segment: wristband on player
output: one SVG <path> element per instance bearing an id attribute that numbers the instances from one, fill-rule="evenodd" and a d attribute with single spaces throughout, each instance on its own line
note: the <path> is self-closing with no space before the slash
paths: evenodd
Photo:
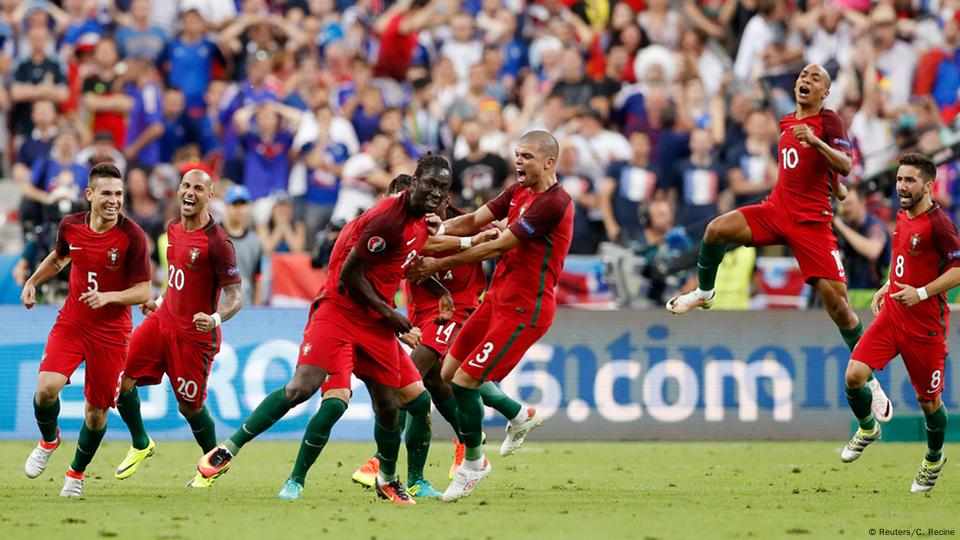
<path id="1" fill-rule="evenodd" d="M 444 234 L 445 230 L 445 224 L 441 223 L 435 234 L 435 236 L 441 236 Z"/>
<path id="2" fill-rule="evenodd" d="M 221 317 L 219 313 L 215 311 L 211 316 L 214 322 L 214 327 L 219 327 L 222 323 Z"/>
<path id="3" fill-rule="evenodd" d="M 473 237 L 460 237 L 460 249 L 465 250 L 471 248 L 473 245 Z"/>
<path id="4" fill-rule="evenodd" d="M 162 304 L 163 300 L 163 296 L 162 295 L 158 297 L 154 301 L 158 309 Z"/>
<path id="5" fill-rule="evenodd" d="M 921 301 L 927 300 L 928 298 L 928 294 L 925 287 L 917 288 L 917 292 L 919 297 Z"/>

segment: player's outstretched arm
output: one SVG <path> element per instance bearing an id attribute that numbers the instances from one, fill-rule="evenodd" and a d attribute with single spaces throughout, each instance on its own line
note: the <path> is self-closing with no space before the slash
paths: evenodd
<path id="1" fill-rule="evenodd" d="M 194 314 L 193 321 L 198 331 L 205 332 L 211 331 L 234 316 L 242 308 L 243 302 L 243 298 L 240 282 L 223 286 L 223 296 L 217 311 L 211 315 L 201 312 Z"/>
<path id="2" fill-rule="evenodd" d="M 852 158 L 846 153 L 831 146 L 815 135 L 813 131 L 808 124 L 799 124 L 792 127 L 795 137 L 802 143 L 813 146 L 826 160 L 830 168 L 842 176 L 848 175 L 852 167 Z"/>
<path id="3" fill-rule="evenodd" d="M 342 267 L 338 280 L 338 285 L 343 288 L 362 305 L 366 305 L 382 316 L 390 327 L 395 331 L 402 334 L 410 331 L 413 326 L 407 319 L 395 311 L 388 303 L 378 296 L 374 288 L 365 275 L 369 267 L 369 263 L 358 254 L 355 247 L 351 249 Z"/>
<path id="4" fill-rule="evenodd" d="M 419 283 L 438 272 L 462 265 L 474 263 L 499 257 L 519 244 L 520 240 L 507 228 L 496 240 L 476 246 L 451 256 L 439 259 L 428 257 L 422 258 L 412 264 L 406 275 L 407 278 L 415 282 Z"/>
<path id="5" fill-rule="evenodd" d="M 450 235 L 430 236 L 424 246 L 424 251 L 439 252 L 461 249 L 466 249 L 498 238 L 500 234 L 500 228 L 492 227 L 483 230 L 472 236 L 452 236 Z"/>
<path id="6" fill-rule="evenodd" d="M 87 291 L 80 295 L 79 300 L 90 308 L 95 309 L 111 304 L 126 305 L 132 305 L 146 303 L 149 299 L 151 288 L 150 280 L 137 283 L 129 288 L 121 291 Z"/>
<path id="7" fill-rule="evenodd" d="M 495 217 L 492 211 L 485 205 L 476 211 L 452 218 L 444 222 L 438 235 L 466 236 L 475 234 L 484 226 L 494 221 Z"/>
<path id="8" fill-rule="evenodd" d="M 58 256 L 56 251 L 52 251 L 41 263 L 36 270 L 25 283 L 21 295 L 21 300 L 24 306 L 28 309 L 32 308 L 36 303 L 36 288 L 44 283 L 56 275 L 66 267 L 70 262 L 70 256 Z"/>

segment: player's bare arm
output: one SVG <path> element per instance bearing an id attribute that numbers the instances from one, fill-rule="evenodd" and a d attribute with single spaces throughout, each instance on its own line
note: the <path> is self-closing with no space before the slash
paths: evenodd
<path id="1" fill-rule="evenodd" d="M 438 272 L 459 266 L 496 258 L 501 256 L 518 245 L 520 241 L 510 230 L 505 230 L 496 240 L 476 246 L 455 255 L 439 259 L 430 257 L 424 257 L 413 263 L 407 273 L 407 278 L 418 283 Z"/>
<path id="2" fill-rule="evenodd" d="M 806 124 L 798 124 L 791 127 L 795 137 L 803 144 L 814 147 L 826 160 L 830 168 L 842 176 L 848 175 L 852 167 L 852 160 L 850 156 L 844 152 L 830 146 L 824 141 L 815 135 L 811 127 Z"/>
<path id="3" fill-rule="evenodd" d="M 457 236 L 449 235 L 429 236 L 424 248 L 425 251 L 438 252 L 460 249 L 469 249 L 470 247 L 494 240 L 500 235 L 500 228 L 489 228 L 471 236 Z"/>
<path id="4" fill-rule="evenodd" d="M 891 295 L 891 299 L 895 300 L 906 306 L 914 306 L 927 299 L 938 295 L 960 285 L 960 268 L 956 268 L 949 269 L 927 285 L 918 289 L 910 285 L 894 282 L 901 290 Z"/>
<path id="5" fill-rule="evenodd" d="M 31 309 L 36 303 L 36 288 L 44 283 L 56 275 L 70 264 L 70 256 L 58 256 L 56 251 L 52 251 L 41 263 L 36 270 L 25 283 L 21 295 L 21 300 L 23 304 L 27 309 Z"/>
<path id="6" fill-rule="evenodd" d="M 494 221 L 496 216 L 484 205 L 476 211 L 452 218 L 444 222 L 438 234 L 447 234 L 455 236 L 465 236 L 475 234 L 484 226 Z"/>
<path id="7" fill-rule="evenodd" d="M 223 297 L 217 312 L 209 315 L 201 312 L 194 314 L 193 321 L 199 331 L 204 332 L 209 332 L 238 313 L 243 305 L 243 298 L 241 290 L 241 284 L 235 283 L 223 287 Z"/>
<path id="8" fill-rule="evenodd" d="M 875 293 L 871 302 L 871 310 L 874 315 L 878 315 L 882 308 L 884 301 L 885 296 L 889 288 L 890 283 L 888 281 Z"/>
<path id="9" fill-rule="evenodd" d="M 92 309 L 97 309 L 110 304 L 127 305 L 141 304 L 149 300 L 151 285 L 151 281 L 144 281 L 135 284 L 129 288 L 121 291 L 87 291 L 80 295 L 79 300 Z"/>
<path id="10" fill-rule="evenodd" d="M 366 305 L 384 317 L 390 327 L 399 334 L 404 334 L 410 331 L 413 326 L 408 319 L 399 314 L 385 301 L 377 295 L 375 290 L 365 275 L 369 268 L 369 264 L 358 255 L 355 248 L 352 248 L 346 259 L 340 273 L 338 285 L 343 288 L 362 305 Z"/>
<path id="11" fill-rule="evenodd" d="M 438 298 L 439 314 L 435 321 L 436 324 L 444 324 L 452 319 L 455 309 L 455 305 L 452 297 L 448 290 L 443 286 L 441 282 L 434 277 L 431 277 L 419 285 Z"/>

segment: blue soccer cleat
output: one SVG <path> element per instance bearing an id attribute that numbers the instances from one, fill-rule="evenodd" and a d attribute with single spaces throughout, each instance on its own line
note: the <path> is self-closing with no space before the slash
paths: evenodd
<path id="1" fill-rule="evenodd" d="M 427 480 L 420 480 L 411 484 L 410 484 L 407 490 L 413 497 L 420 498 L 440 498 L 442 494 L 436 490 Z"/>
<path id="2" fill-rule="evenodd" d="M 287 479 L 277 496 L 278 499 L 291 501 L 299 499 L 304 486 L 292 479 Z"/>

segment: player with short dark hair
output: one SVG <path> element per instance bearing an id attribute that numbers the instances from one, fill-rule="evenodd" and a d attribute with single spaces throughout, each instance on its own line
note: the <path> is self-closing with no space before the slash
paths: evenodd
<path id="1" fill-rule="evenodd" d="M 308 470 L 325 446 L 333 426 L 346 410 L 351 394 L 351 375 L 356 374 L 368 387 L 376 418 L 374 433 L 381 467 L 375 485 L 378 494 L 396 504 L 415 504 L 395 472 L 401 439 L 397 405 L 402 404 L 412 414 L 429 414 L 430 401 L 415 366 L 397 341 L 398 337 L 414 349 L 419 343 L 420 330 L 393 308 L 393 298 L 405 269 L 420 255 L 429 234 L 426 216 L 436 211 L 449 190 L 452 175 L 447 161 L 430 154 L 420 157 L 411 189 L 384 200 L 349 223 L 339 235 L 331 255 L 328 278 L 313 302 L 294 375 L 288 384 L 268 395 L 230 438 L 201 458 L 197 469 L 206 478 L 222 473 L 243 445 L 274 424 L 292 408 L 322 390 L 321 407 L 308 423 L 293 472 L 278 496 L 283 499 L 298 499 Z M 452 300 L 437 281 L 435 288 L 445 320 L 452 316 Z"/>
<path id="2" fill-rule="evenodd" d="M 482 450 L 483 404 L 480 391 L 486 382 L 502 380 L 520 361 L 524 353 L 546 333 L 553 321 L 556 308 L 555 288 L 572 240 L 573 201 L 557 181 L 555 169 L 560 147 L 554 137 L 546 131 L 530 131 L 521 138 L 515 149 L 516 183 L 476 211 L 445 221 L 442 232 L 457 235 L 472 234 L 496 220 L 507 219 L 508 227 L 497 239 L 444 258 L 425 257 L 412 266 L 407 278 L 417 281 L 445 272 L 452 268 L 502 256 L 483 302 L 463 326 L 446 356 L 442 370 L 443 379 L 451 382 L 459 413 L 461 435 L 467 448 L 465 458 L 443 496 L 445 502 L 468 496 L 480 481 L 490 474 L 491 467 Z M 509 423 L 500 454 L 509 455 L 517 450 L 528 433 L 542 423 L 542 417 L 533 409 L 524 410 L 520 407 L 516 417 Z"/>
<path id="3" fill-rule="evenodd" d="M 942 451 L 947 424 L 947 414 L 941 398 L 945 373 L 945 363 L 948 352 L 949 312 L 945 293 L 960 284 L 960 235 L 950 217 L 931 197 L 937 169 L 930 159 L 920 154 L 910 153 L 901 157 L 896 178 L 896 188 L 900 203 L 894 235 L 890 280 L 875 293 L 871 307 L 877 316 L 853 351 L 845 375 L 847 400 L 860 426 L 841 453 L 841 461 L 851 462 L 857 459 L 868 445 L 881 437 L 880 427 L 871 411 L 872 398 L 865 383 L 875 369 L 883 369 L 898 353 L 902 357 L 925 418 L 927 437 L 927 451 L 911 488 L 911 492 L 926 492 L 932 490 L 946 461 Z"/>
<path id="4" fill-rule="evenodd" d="M 132 446 L 115 472 L 116 479 L 124 479 L 133 475 L 143 461 L 155 454 L 156 444 L 147 434 L 141 414 L 138 386 L 157 385 L 166 374 L 177 398 L 179 412 L 186 418 L 197 442 L 205 453 L 216 447 L 215 423 L 204 404 L 210 370 L 221 343 L 220 325 L 234 316 L 242 307 L 241 278 L 233 245 L 226 231 L 206 211 L 213 189 L 212 180 L 205 171 L 193 169 L 183 175 L 177 193 L 181 216 L 167 225 L 167 287 L 164 295 L 141 306 L 141 311 L 148 316 L 133 333 L 117 408 L 131 434 Z M 207 487 L 214 481 L 198 474 L 187 487 Z M 221 290 L 225 300 L 220 304 Z"/>
<path id="5" fill-rule="evenodd" d="M 36 304 L 36 287 L 52 278 L 70 263 L 69 294 L 49 335 L 39 370 L 37 391 L 33 401 L 35 414 L 42 438 L 25 462 L 25 473 L 30 478 L 37 478 L 45 469 L 50 457 L 61 441 L 57 424 L 60 407 L 59 394 L 79 365 L 85 363 L 84 393 L 86 400 L 84 423 L 80 431 L 76 453 L 68 470 L 60 496 L 82 497 L 84 473 L 105 434 L 108 409 L 115 406 L 132 327 L 130 305 L 147 302 L 150 292 L 150 267 L 145 234 L 137 224 L 123 215 L 124 185 L 120 171 L 112 164 L 98 164 L 90 170 L 85 195 L 91 211 L 68 215 L 61 220 L 55 248 L 25 283 L 21 296 L 22 303 L 28 310 Z"/>
<path id="6" fill-rule="evenodd" d="M 852 351 L 863 332 L 863 327 L 849 300 L 841 256 L 832 227 L 831 193 L 841 200 L 846 198 L 847 188 L 837 176 L 849 174 L 852 165 L 850 144 L 840 117 L 833 111 L 822 107 L 824 99 L 830 94 L 831 77 L 825 69 L 815 63 L 804 67 L 795 84 L 796 111 L 781 118 L 778 148 L 778 178 L 772 193 L 763 202 L 730 211 L 712 220 L 708 225 L 700 245 L 698 260 L 699 287 L 695 290 L 672 298 L 666 304 L 667 311 L 679 315 L 698 307 L 708 310 L 714 304 L 716 275 L 725 253 L 727 244 L 760 246 L 786 244 L 791 248 L 806 282 L 811 284 L 822 297 L 828 313 L 837 326 L 845 343 Z M 892 404 L 875 378 L 871 377 L 868 384 L 873 397 L 873 410 L 879 421 L 886 422 L 892 417 Z"/>

